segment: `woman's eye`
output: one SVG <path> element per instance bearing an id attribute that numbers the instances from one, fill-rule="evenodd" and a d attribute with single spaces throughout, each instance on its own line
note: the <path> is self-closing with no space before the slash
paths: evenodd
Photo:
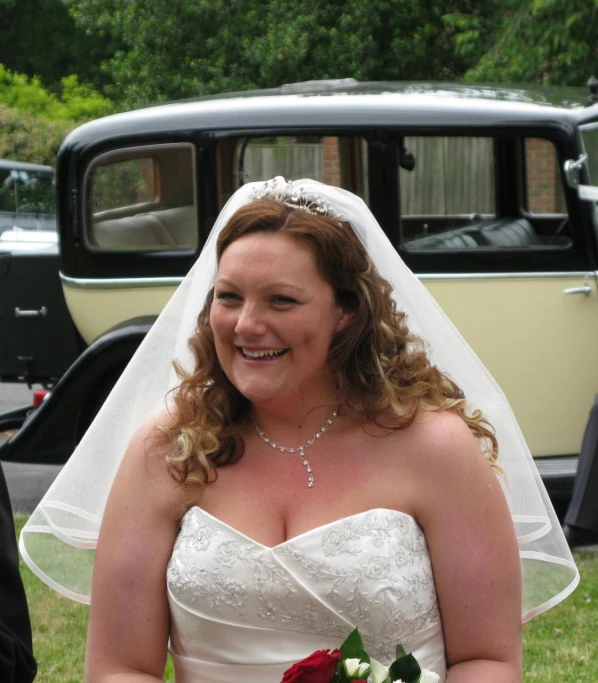
<path id="1" fill-rule="evenodd" d="M 236 301 L 240 300 L 240 296 L 232 292 L 221 291 L 223 292 L 217 292 L 215 296 L 217 300 L 224 302 L 232 301 Z"/>
<path id="2" fill-rule="evenodd" d="M 276 295 L 271 298 L 273 303 L 283 305 L 290 305 L 295 304 L 298 302 L 296 300 L 290 297 L 281 295 Z"/>

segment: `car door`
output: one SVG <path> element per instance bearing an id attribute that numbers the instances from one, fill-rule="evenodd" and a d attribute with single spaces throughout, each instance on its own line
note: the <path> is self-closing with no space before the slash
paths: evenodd
<path id="1" fill-rule="evenodd" d="M 507 132 L 502 135 L 405 137 L 405 147 L 415 155 L 417 173 L 400 169 L 402 221 L 398 248 L 507 394 L 534 457 L 578 454 L 584 429 L 598 386 L 598 355 L 594 349 L 598 331 L 598 292 L 588 224 L 593 222 L 591 212 L 583 208 L 568 189 L 563 191 L 560 169 L 562 162 L 555 136 Z"/>
<path id="2" fill-rule="evenodd" d="M 59 278 L 59 260 L 57 243 L 15 242 L 2 241 L 0 236 L 0 381 L 11 382 L 20 381 L 53 385 L 76 359 L 83 348 L 82 342 L 74 326 L 66 306 Z"/>

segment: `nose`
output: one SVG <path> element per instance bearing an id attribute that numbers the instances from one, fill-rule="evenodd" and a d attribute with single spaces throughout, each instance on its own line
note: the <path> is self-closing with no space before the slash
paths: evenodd
<path id="1" fill-rule="evenodd" d="M 240 309 L 235 327 L 236 334 L 247 337 L 254 336 L 259 336 L 265 334 L 266 328 L 263 313 L 258 304 L 246 301 Z"/>

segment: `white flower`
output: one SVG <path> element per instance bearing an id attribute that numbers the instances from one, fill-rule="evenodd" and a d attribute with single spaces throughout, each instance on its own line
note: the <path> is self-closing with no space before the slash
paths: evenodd
<path id="1" fill-rule="evenodd" d="M 389 673 L 389 667 L 383 665 L 372 657 L 370 662 L 371 670 L 371 675 L 372 683 L 384 683 L 388 679 Z"/>
<path id="2" fill-rule="evenodd" d="M 350 658 L 343 660 L 343 662 L 346 674 L 350 677 L 362 676 L 369 672 L 371 666 L 366 662 L 362 662 L 357 658 Z"/>
<path id="3" fill-rule="evenodd" d="M 419 683 L 436 683 L 440 680 L 440 676 L 434 672 L 426 669 L 422 669 L 420 678 Z"/>
<path id="4" fill-rule="evenodd" d="M 398 679 L 392 682 L 393 683 L 403 683 L 402 679 Z"/>
<path id="5" fill-rule="evenodd" d="M 360 664 L 358 669 L 355 675 L 359 676 L 360 677 L 368 674 L 370 670 L 370 665 L 366 662 Z"/>

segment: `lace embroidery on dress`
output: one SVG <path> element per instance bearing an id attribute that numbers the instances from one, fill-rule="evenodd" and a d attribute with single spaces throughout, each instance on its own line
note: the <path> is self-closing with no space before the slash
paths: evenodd
<path id="1" fill-rule="evenodd" d="M 203 614 L 227 621 L 336 637 L 342 640 L 355 625 L 359 626 L 368 650 L 381 661 L 389 661 L 393 658 L 395 645 L 401 641 L 407 648 L 412 637 L 422 630 L 440 621 L 433 576 L 424 534 L 413 518 L 392 510 L 371 510 L 310 531 L 274 548 L 268 548 L 246 538 L 199 508 L 191 508 L 183 519 L 168 568 L 167 580 L 170 592 L 180 604 L 188 604 Z"/>
<path id="2" fill-rule="evenodd" d="M 301 568 L 302 572 L 313 586 L 327 586 L 326 597 L 334 607 L 335 611 L 360 628 L 367 650 L 375 657 L 387 663 L 393 659 L 395 645 L 400 642 L 407 647 L 415 634 L 439 622 L 440 618 L 433 576 L 424 534 L 413 518 L 386 510 L 373 510 L 364 516 L 356 516 L 344 519 L 323 534 L 320 546 L 327 560 L 319 560 L 299 549 L 284 546 L 279 552 Z M 342 562 L 330 562 L 330 557 L 354 556 Z"/>
<path id="3" fill-rule="evenodd" d="M 181 603 L 188 603 L 205 613 L 211 609 L 222 618 L 245 623 L 249 620 L 261 622 L 261 626 L 343 637 L 346 633 L 346 623 L 322 608 L 321 602 L 309 594 L 305 593 L 284 567 L 272 557 L 270 549 L 254 543 L 231 540 L 229 530 L 225 528 L 223 533 L 217 526 L 209 527 L 201 521 L 202 510 L 192 507 L 183 519 L 168 567 L 167 582 L 172 595 Z M 248 601 L 253 608 L 248 618 Z M 205 534 L 201 540 L 196 539 L 198 534 Z"/>

